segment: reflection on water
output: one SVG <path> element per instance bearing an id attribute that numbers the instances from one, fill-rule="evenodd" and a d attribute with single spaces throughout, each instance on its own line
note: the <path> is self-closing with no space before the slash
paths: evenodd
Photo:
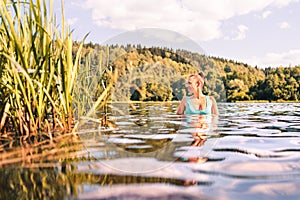
<path id="1" fill-rule="evenodd" d="M 174 114 L 178 104 L 174 103 L 144 103 L 135 105 L 115 104 L 109 110 L 108 118 L 113 125 L 104 129 L 94 120 L 85 124 L 79 131 L 79 138 L 53 143 L 46 143 L 15 148 L 8 145 L 1 151 L 1 186 L 0 199 L 40 199 L 44 198 L 57 199 L 119 199 L 145 199 L 162 198 L 193 199 L 298 199 L 300 193 L 298 189 L 300 185 L 300 137 L 300 105 L 295 103 L 245 103 L 233 104 L 229 103 L 219 104 L 220 117 L 191 115 L 181 117 Z"/>

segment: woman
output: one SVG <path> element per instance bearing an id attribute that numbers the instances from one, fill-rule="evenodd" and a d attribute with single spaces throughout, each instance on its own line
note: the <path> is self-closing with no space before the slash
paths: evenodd
<path id="1" fill-rule="evenodd" d="M 204 75 L 201 71 L 201 73 L 192 75 L 189 76 L 187 84 L 188 91 L 194 95 L 190 96 L 184 97 L 183 98 L 181 102 L 177 111 L 177 114 L 181 115 L 184 114 L 210 114 L 219 115 L 218 111 L 217 104 L 214 97 L 212 96 L 205 96 L 202 92 L 204 84 Z"/>

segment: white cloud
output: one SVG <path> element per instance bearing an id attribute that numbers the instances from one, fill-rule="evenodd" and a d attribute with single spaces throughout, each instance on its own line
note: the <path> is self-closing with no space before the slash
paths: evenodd
<path id="1" fill-rule="evenodd" d="M 248 27 L 244 25 L 239 25 L 238 28 L 238 32 L 236 37 L 232 39 L 235 40 L 242 40 L 246 38 L 246 32 L 248 29 Z"/>
<path id="2" fill-rule="evenodd" d="M 290 28 L 290 26 L 288 22 L 282 22 L 278 24 L 281 29 L 286 29 Z"/>
<path id="3" fill-rule="evenodd" d="M 273 2 L 274 6 L 281 7 L 287 6 L 289 3 L 293 2 L 297 2 L 300 0 L 276 0 Z"/>
<path id="4" fill-rule="evenodd" d="M 277 6 L 285 6 L 295 0 L 258 0 L 260 1 L 246 0 L 241 1 L 239 0 L 196 0 L 183 0 L 179 1 L 169 0 L 158 0 L 146 1 L 128 0 L 124 1 L 120 0 L 84 0 L 82 3 L 82 7 L 92 10 L 92 19 L 97 25 L 115 29 L 128 30 L 133 30 L 143 28 L 160 28 L 175 31 L 180 33 L 195 40 L 208 40 L 220 38 L 223 36 L 221 28 L 222 22 L 232 17 L 262 10 L 270 5 Z"/>
<path id="5" fill-rule="evenodd" d="M 272 12 L 270 10 L 266 10 L 268 11 L 263 12 L 262 17 L 264 19 L 268 17 L 268 15 L 269 17 Z"/>
<path id="6" fill-rule="evenodd" d="M 270 67 L 287 66 L 293 66 L 300 65 L 300 49 L 293 49 L 286 52 L 276 53 L 269 53 L 261 57 L 253 57 L 249 59 L 246 59 L 244 62 L 251 64 L 253 66 L 257 65 L 259 67 L 267 67 L 272 66 Z"/>
<path id="7" fill-rule="evenodd" d="M 76 23 L 78 20 L 78 18 L 69 18 L 68 20 L 67 18 L 68 25 L 72 25 Z"/>
<path id="8" fill-rule="evenodd" d="M 82 5 L 82 1 L 80 0 L 72 0 L 71 4 L 72 6 L 81 7 Z"/>

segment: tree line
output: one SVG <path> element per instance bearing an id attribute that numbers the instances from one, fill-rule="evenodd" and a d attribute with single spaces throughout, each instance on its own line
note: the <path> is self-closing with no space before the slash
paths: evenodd
<path id="1" fill-rule="evenodd" d="M 84 45 L 82 64 L 89 61 L 95 70 L 95 74 L 99 73 L 99 69 L 105 71 L 104 75 L 100 77 L 102 84 L 107 84 L 111 81 L 115 82 L 115 86 L 111 92 L 111 99 L 122 101 L 134 100 L 145 101 L 156 101 L 179 100 L 184 96 L 188 94 L 185 85 L 187 76 L 201 71 L 206 75 L 204 92 L 215 97 L 217 101 L 225 101 L 230 102 L 256 100 L 281 101 L 298 101 L 300 98 L 300 88 L 299 84 L 300 74 L 300 66 L 290 67 L 270 67 L 263 69 L 239 62 L 222 58 L 208 56 L 201 54 L 180 49 L 173 49 L 158 47 L 144 47 L 140 45 L 115 45 L 105 46 L 97 44 L 89 43 Z M 110 76 L 111 72 L 116 72 L 115 80 Z M 76 52 L 76 44 L 73 51 Z"/>

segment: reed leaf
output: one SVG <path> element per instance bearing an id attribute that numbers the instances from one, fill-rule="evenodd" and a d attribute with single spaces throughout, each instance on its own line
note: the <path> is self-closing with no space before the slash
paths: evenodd
<path id="1" fill-rule="evenodd" d="M 53 12 L 53 0 L 48 1 L 44 0 L 27 0 L 23 1 L 5 0 L 0 0 L 0 12 L 1 16 L 0 25 L 0 73 L 1 77 L 0 84 L 1 90 L 0 105 L 1 133 L 4 128 L 22 135 L 35 135 L 41 132 L 50 132 L 54 131 L 58 128 L 61 132 L 66 132 L 70 131 L 73 121 L 72 113 L 73 95 L 74 86 L 80 64 L 82 44 L 74 59 L 72 53 L 73 43 L 72 38 L 72 34 L 64 21 L 64 16 L 61 22 L 62 26 L 61 31 L 56 27 Z M 5 105 L 9 105 L 9 111 L 5 112 L 8 116 L 4 116 Z M 48 122 L 46 127 L 43 123 L 47 121 L 52 123 L 51 127 Z M 62 3 L 62 13 L 64 12 Z"/>

